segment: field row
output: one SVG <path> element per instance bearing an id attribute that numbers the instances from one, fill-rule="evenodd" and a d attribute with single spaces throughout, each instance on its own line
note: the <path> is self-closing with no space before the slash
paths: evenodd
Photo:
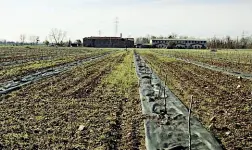
<path id="1" fill-rule="evenodd" d="M 6 48 L 0 50 L 1 62 L 17 59 L 28 61 L 17 64 L 2 66 L 0 82 L 14 79 L 17 80 L 21 77 L 48 68 L 52 68 L 91 57 L 111 53 L 105 56 L 86 63 L 74 66 L 64 72 L 25 86 L 18 90 L 6 95 L 0 95 L 0 148 L 7 149 L 75 149 L 146 149 L 144 132 L 149 129 L 144 129 L 147 115 L 142 115 L 139 85 L 148 81 L 138 81 L 135 71 L 133 60 L 133 51 L 82 49 L 49 49 L 48 60 L 35 61 L 43 50 L 21 48 L 11 53 Z M 184 51 L 176 53 L 170 50 L 165 51 L 159 50 L 150 51 L 138 50 L 137 52 L 166 84 L 173 93 L 188 107 L 191 95 L 193 95 L 193 115 L 211 132 L 220 140 L 224 148 L 234 150 L 251 148 L 252 131 L 251 120 L 252 81 L 228 75 L 181 61 L 175 58 L 189 59 L 209 63 L 195 53 L 187 55 Z M 180 123 L 177 128 L 179 132 L 170 134 L 180 136 L 181 127 L 186 128 L 186 121 L 178 114 L 177 120 L 183 119 L 183 124 L 179 121 L 174 120 L 170 122 Z M 225 52 L 216 52 L 218 61 L 228 66 L 229 60 L 221 60 Z M 144 77 L 144 66 L 139 62 L 138 66 Z M 167 126 L 161 126 L 154 134 L 164 130 Z M 157 135 L 153 137 L 171 135 L 166 133 Z M 183 135 L 187 137 L 186 129 Z M 185 145 L 188 139 L 183 139 Z M 247 62 L 240 61 L 240 65 Z M 199 52 L 206 54 L 205 50 Z M 168 104 L 173 105 L 172 100 Z M 196 142 L 196 146 L 202 146 Z M 27 50 L 30 53 L 24 54 Z M 3 61 L 2 56 L 6 56 Z M 147 91 L 151 87 L 146 87 Z M 167 147 L 164 142 L 163 147 Z M 230 63 L 236 64 L 236 61 Z"/>
<path id="2" fill-rule="evenodd" d="M 251 141 L 252 135 L 252 126 L 248 124 L 251 120 L 251 101 L 252 97 L 251 93 L 252 89 L 252 82 L 245 79 L 238 79 L 238 78 L 213 71 L 190 64 L 171 58 L 160 56 L 152 52 L 139 51 L 143 58 L 147 61 L 164 81 L 167 75 L 167 83 L 171 90 L 189 107 L 190 95 L 193 95 L 194 99 L 193 108 L 193 112 L 202 122 L 210 130 L 219 138 L 227 149 L 238 149 L 247 148 L 252 145 Z"/>
<path id="3" fill-rule="evenodd" d="M 141 108 L 138 99 L 137 80 L 132 67 L 132 53 L 120 52 L 75 68 L 63 74 L 39 82 L 21 89 L 8 95 L 2 96 L 0 104 L 0 126 L 1 130 L 0 137 L 0 144 L 3 148 L 32 149 L 48 149 L 52 148 L 61 149 L 121 149 L 144 149 L 144 144 L 143 125 L 141 119 Z"/>
<path id="4" fill-rule="evenodd" d="M 182 59 L 192 61 L 201 62 L 206 64 L 211 65 L 217 66 L 227 70 L 231 70 L 237 72 L 252 74 L 252 52 L 250 51 L 224 51 L 212 52 L 204 50 L 199 51 L 191 50 L 155 50 L 155 52 L 156 52 L 163 55 L 168 55 L 168 56 Z"/>
<path id="5" fill-rule="evenodd" d="M 38 72 L 39 72 L 46 69 L 56 67 L 70 63 L 80 61 L 84 59 L 85 59 L 106 53 L 110 51 L 102 51 L 96 50 L 98 51 L 94 51 L 91 53 L 87 53 L 76 56 L 65 56 L 60 58 L 49 60 L 32 61 L 30 62 L 14 65 L 5 66 L 1 66 L 0 71 L 0 83 L 3 82 L 5 82 L 9 80 L 17 80 L 23 76 Z"/>
<path id="6" fill-rule="evenodd" d="M 61 57 L 77 56 L 92 52 L 98 49 L 92 49 L 80 48 L 76 49 L 66 48 L 62 48 L 42 47 L 33 47 L 27 46 L 29 47 L 1 47 L 0 50 L 0 64 L 2 64 L 10 62 L 14 62 L 19 63 L 17 62 L 23 63 L 31 61 L 42 60 L 47 59 L 51 59 Z"/>
<path id="7" fill-rule="evenodd" d="M 189 114 L 188 110 L 178 98 L 165 85 L 167 81 L 162 82 L 159 78 L 138 54 L 135 54 L 135 61 L 137 65 L 137 74 L 140 78 L 139 82 L 140 88 L 140 97 L 142 105 L 142 110 L 145 115 L 149 116 L 145 121 L 146 147 L 151 150 L 154 149 L 189 149 L 189 137 L 188 128 Z M 190 117 L 191 143 L 192 149 L 217 150 L 222 150 L 221 145 L 214 137 L 210 132 L 206 130 L 198 120 L 194 117 Z"/>

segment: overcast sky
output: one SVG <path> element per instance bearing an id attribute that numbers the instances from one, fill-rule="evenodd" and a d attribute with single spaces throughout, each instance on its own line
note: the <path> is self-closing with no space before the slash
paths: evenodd
<path id="1" fill-rule="evenodd" d="M 222 37 L 228 35 L 235 37 L 241 35 L 244 30 L 247 35 L 252 35 L 252 0 L 0 0 L 0 39 L 3 39 L 19 41 L 20 34 L 23 33 L 28 36 L 33 35 L 38 35 L 43 42 L 52 28 L 58 28 L 67 31 L 67 37 L 73 40 L 82 38 L 86 36 L 98 36 L 101 29 L 101 36 L 115 36 L 115 18 L 119 17 L 118 32 L 118 36 L 122 32 L 124 37 L 132 36 L 130 37 L 144 36 L 148 34 L 157 36 L 161 35 L 166 36 L 171 33 L 175 33 L 179 35 L 183 35 L 192 36 L 198 38 L 204 38 L 216 36 Z"/>

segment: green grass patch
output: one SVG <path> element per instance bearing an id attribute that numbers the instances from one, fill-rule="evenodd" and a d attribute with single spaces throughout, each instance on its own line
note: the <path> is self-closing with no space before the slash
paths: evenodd
<path id="1" fill-rule="evenodd" d="M 129 94 L 128 90 L 135 86 L 138 81 L 137 76 L 136 77 L 133 61 L 133 53 L 131 50 L 129 53 L 128 51 L 123 61 L 120 65 L 116 66 L 115 70 L 106 78 L 103 81 L 103 83 L 108 85 L 109 88 L 115 87 L 117 88 L 116 91 L 120 94 L 125 94 L 126 97 L 129 97 L 128 92 Z"/>

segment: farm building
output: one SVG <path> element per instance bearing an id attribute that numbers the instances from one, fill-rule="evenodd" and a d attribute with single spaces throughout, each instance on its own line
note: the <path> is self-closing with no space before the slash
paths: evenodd
<path id="1" fill-rule="evenodd" d="M 137 48 L 154 48 L 153 45 L 149 44 L 135 44 L 134 47 Z"/>
<path id="2" fill-rule="evenodd" d="M 156 47 L 159 48 L 184 48 L 201 49 L 205 49 L 207 46 L 207 41 L 205 40 L 186 39 L 152 39 L 150 40 L 150 44 L 151 44 Z"/>
<path id="3" fill-rule="evenodd" d="M 134 38 L 130 38 L 114 37 L 86 37 L 84 38 L 83 39 L 83 46 L 86 47 L 92 47 L 107 48 L 105 47 L 112 48 L 126 48 L 124 47 L 133 48 L 134 46 Z"/>

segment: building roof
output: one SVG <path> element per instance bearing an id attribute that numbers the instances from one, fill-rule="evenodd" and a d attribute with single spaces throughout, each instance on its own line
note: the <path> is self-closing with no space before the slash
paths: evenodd
<path id="1" fill-rule="evenodd" d="M 119 39 L 117 40 L 123 39 L 134 40 L 134 38 L 129 38 L 115 37 L 100 37 L 93 36 L 89 37 L 85 37 L 85 38 L 90 39 Z"/>
<path id="2" fill-rule="evenodd" d="M 165 41 L 169 41 L 167 40 L 172 41 L 206 41 L 208 40 L 200 39 L 150 39 L 153 40 L 158 40 L 163 41 L 161 40 Z"/>

